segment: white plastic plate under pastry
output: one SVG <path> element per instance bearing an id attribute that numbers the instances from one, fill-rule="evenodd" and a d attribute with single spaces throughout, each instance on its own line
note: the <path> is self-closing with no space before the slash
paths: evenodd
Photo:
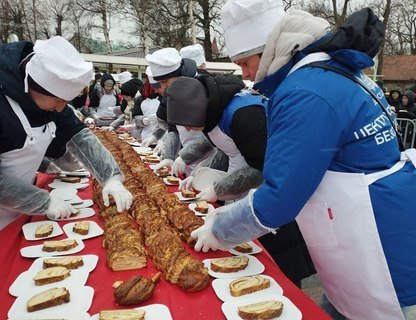
<path id="1" fill-rule="evenodd" d="M 146 311 L 145 318 L 147 320 L 172 320 L 172 317 L 170 312 L 167 306 L 162 304 L 150 304 L 152 305 L 142 306 L 144 307 L 135 308 L 135 310 L 142 310 Z M 96 315 L 91 316 L 90 320 L 99 320 L 99 314 L 94 314 Z M 102 310 L 106 310 L 108 309 L 104 309 Z"/>
<path id="2" fill-rule="evenodd" d="M 52 183 L 48 184 L 49 187 L 54 189 L 69 188 L 81 190 L 86 188 L 89 186 L 88 181 L 90 179 L 86 178 L 82 178 L 79 183 L 74 183 L 64 182 L 59 179 L 55 179 Z"/>
<path id="3" fill-rule="evenodd" d="M 133 147 L 134 151 L 136 151 L 138 153 L 145 153 L 151 155 L 153 153 L 152 148 L 148 147 L 144 147 L 138 146 L 140 147 Z"/>
<path id="4" fill-rule="evenodd" d="M 25 239 L 29 241 L 39 240 L 43 240 L 49 238 L 55 237 L 61 235 L 63 232 L 61 228 L 57 222 L 47 220 L 45 221 L 41 221 L 28 223 L 22 226 L 22 229 Z M 49 224 L 53 226 L 53 230 L 51 234 L 48 236 L 40 238 L 36 238 L 35 235 L 36 230 L 38 226 L 44 224 Z"/>
<path id="5" fill-rule="evenodd" d="M 74 216 L 67 218 L 51 218 L 51 220 L 58 221 L 76 220 L 91 217 L 95 215 L 95 212 L 93 208 L 82 208 L 78 210 L 80 210 L 80 213 Z"/>
<path id="6" fill-rule="evenodd" d="M 188 208 L 192 210 L 195 214 L 197 216 L 205 217 L 207 214 L 211 212 L 215 209 L 213 205 L 209 203 L 208 204 L 208 212 L 206 213 L 202 213 L 195 210 L 197 203 L 195 202 L 188 204 Z"/>
<path id="7" fill-rule="evenodd" d="M 256 298 L 259 296 L 264 296 L 270 294 L 274 294 L 281 295 L 283 294 L 283 290 L 280 286 L 272 277 L 265 275 L 261 274 L 260 277 L 266 278 L 270 280 L 270 287 L 268 288 L 238 297 L 235 297 L 231 295 L 229 286 L 231 282 L 236 280 L 239 278 L 233 279 L 213 279 L 212 286 L 215 292 L 219 299 L 225 302 L 230 301 L 239 300 L 247 298 Z"/>
<path id="8" fill-rule="evenodd" d="M 179 184 L 182 180 L 180 178 L 178 184 L 173 184 L 169 182 L 168 183 L 167 177 L 165 177 L 163 178 L 162 179 L 166 185 L 171 186 L 178 186 Z"/>
<path id="9" fill-rule="evenodd" d="M 40 270 L 30 269 L 20 274 L 9 288 L 9 293 L 16 297 L 23 295 L 28 292 L 32 293 L 34 295 L 45 290 L 55 287 L 61 287 L 76 286 L 80 287 L 84 286 L 88 278 L 89 274 L 88 270 L 79 268 L 80 269 L 70 270 L 70 275 L 62 281 L 51 283 L 39 286 L 35 285 L 33 278 Z"/>
<path id="10" fill-rule="evenodd" d="M 31 258 L 46 257 L 50 257 L 68 255 L 79 252 L 83 250 L 85 246 L 82 240 L 80 239 L 74 239 L 77 241 L 78 245 L 75 247 L 69 250 L 65 251 L 57 251 L 47 252 L 42 250 L 43 246 L 43 244 L 25 247 L 20 249 L 20 252 L 23 257 Z M 66 239 L 61 239 L 64 240 L 71 240 L 68 238 Z"/>
<path id="11" fill-rule="evenodd" d="M 62 177 L 90 177 L 91 173 L 84 169 L 79 169 L 81 170 L 73 171 L 63 171 L 59 173 L 59 176 Z"/>
<path id="12" fill-rule="evenodd" d="M 191 198 L 187 198 L 183 197 L 181 191 L 177 191 L 179 192 L 174 192 L 174 193 L 180 201 L 192 201 L 197 200 L 199 199 L 199 195 L 198 193 L 195 197 Z"/>
<path id="13" fill-rule="evenodd" d="M 261 274 L 265 269 L 264 265 L 255 257 L 251 255 L 245 255 L 249 260 L 247 267 L 245 269 L 235 272 L 226 273 L 224 272 L 218 272 L 212 271 L 210 267 L 211 261 L 221 259 L 223 258 L 207 259 L 203 260 L 204 266 L 208 269 L 209 275 L 215 278 L 222 279 L 228 279 L 254 275 Z M 243 256 L 242 254 L 239 255 Z M 233 257 L 235 256 L 230 256 Z"/>
<path id="14" fill-rule="evenodd" d="M 235 255 L 248 254 L 256 254 L 261 252 L 262 250 L 263 249 L 252 241 L 248 242 L 248 243 L 252 248 L 252 252 L 247 253 L 243 253 L 238 251 L 234 249 L 230 249 L 229 252 Z"/>
<path id="15" fill-rule="evenodd" d="M 68 223 L 63 226 L 63 229 L 69 238 L 78 238 L 84 240 L 92 238 L 99 236 L 103 234 L 103 230 L 96 222 L 88 220 L 89 224 L 90 222 L 89 230 L 88 234 L 84 235 L 79 234 L 73 231 L 73 228 L 76 222 L 74 222 Z"/>
<path id="16" fill-rule="evenodd" d="M 129 141 L 125 140 L 128 144 L 134 147 L 140 147 L 141 145 L 141 143 L 137 141 Z"/>
<path id="17" fill-rule="evenodd" d="M 272 318 L 270 319 L 283 320 L 302 320 L 302 313 L 287 297 L 276 294 L 271 295 L 265 295 L 257 297 L 236 300 L 224 302 L 222 305 L 222 310 L 227 319 L 228 320 L 237 320 L 242 319 L 238 314 L 238 307 L 263 301 L 274 300 L 283 301 L 283 310 L 282 314 L 278 317 Z"/>
<path id="18" fill-rule="evenodd" d="M 70 294 L 70 301 L 57 306 L 52 307 L 32 312 L 27 312 L 27 301 L 35 294 L 31 292 L 18 296 L 8 313 L 9 319 L 46 319 L 51 317 L 52 314 L 54 318 L 61 318 L 73 320 L 87 319 L 89 318 L 84 318 L 87 311 L 91 306 L 94 290 L 92 287 L 84 286 L 71 286 L 66 287 Z M 57 287 L 61 287 L 58 284 Z"/>
<path id="19" fill-rule="evenodd" d="M 84 201 L 77 195 L 75 195 L 72 199 L 68 200 L 65 201 L 68 201 L 71 205 L 80 204 Z"/>
<path id="20" fill-rule="evenodd" d="M 88 255 L 80 255 L 83 261 L 83 265 L 78 267 L 77 269 L 71 269 L 71 275 L 68 279 L 74 276 L 78 273 L 84 274 L 88 274 L 95 269 L 98 261 L 98 256 L 90 254 Z M 9 289 L 9 293 L 14 296 L 21 295 L 27 287 L 23 284 L 23 291 L 20 285 L 20 280 L 19 279 L 23 273 L 22 273 L 14 282 Z M 46 258 L 40 257 L 42 258 L 37 258 L 26 272 L 33 274 L 35 274 L 43 269 L 43 260 Z M 29 279 L 33 282 L 33 277 Z M 81 285 L 85 285 L 85 281 L 81 284 Z M 64 282 L 55 283 L 55 284 L 60 284 Z M 38 287 L 42 288 L 45 286 L 40 286 Z M 73 281 L 75 280 L 70 280 Z"/>
<path id="21" fill-rule="evenodd" d="M 73 207 L 76 209 L 81 209 L 91 207 L 93 204 L 93 200 L 91 199 L 84 199 L 86 200 L 82 200 L 82 202 L 77 204 L 73 204 Z"/>
<path id="22" fill-rule="evenodd" d="M 74 188 L 61 188 L 59 189 L 54 189 L 50 191 L 50 195 L 53 196 L 61 198 L 63 200 L 69 200 L 73 199 L 76 194 L 77 194 L 78 190 Z"/>

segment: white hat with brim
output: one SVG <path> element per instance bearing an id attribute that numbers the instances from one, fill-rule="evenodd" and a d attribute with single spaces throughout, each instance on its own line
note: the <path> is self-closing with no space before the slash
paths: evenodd
<path id="1" fill-rule="evenodd" d="M 47 40 L 37 40 L 33 48 L 34 54 L 27 64 L 26 69 L 27 74 L 41 87 L 53 95 L 66 101 L 70 101 L 78 95 L 82 89 L 88 85 L 93 76 L 93 67 L 91 62 L 87 62 L 82 59 L 78 51 L 66 40 L 58 35 Z"/>
<path id="2" fill-rule="evenodd" d="M 168 77 L 173 74 L 180 68 L 181 64 L 182 58 L 178 51 L 174 48 L 164 48 L 154 52 L 153 54 L 149 54 L 145 57 L 149 65 L 154 79 L 161 80 L 157 78 Z"/>
<path id="3" fill-rule="evenodd" d="M 226 46 L 228 55 L 232 61 L 243 57 L 244 53 L 250 52 L 250 55 L 263 52 L 268 36 L 274 28 L 281 20 L 285 13 L 282 0 L 229 0 L 223 8 L 221 15 L 222 23 L 225 33 Z"/>
<path id="4" fill-rule="evenodd" d="M 128 71 L 125 71 L 118 74 L 118 82 L 121 84 L 123 84 L 127 82 L 132 79 L 133 79 L 133 75 Z"/>
<path id="5" fill-rule="evenodd" d="M 196 62 L 197 66 L 201 66 L 202 64 L 206 63 L 206 60 L 204 50 L 201 44 L 197 43 L 197 44 L 190 45 L 182 48 L 179 52 L 183 59 L 184 58 L 188 58 L 193 60 Z"/>

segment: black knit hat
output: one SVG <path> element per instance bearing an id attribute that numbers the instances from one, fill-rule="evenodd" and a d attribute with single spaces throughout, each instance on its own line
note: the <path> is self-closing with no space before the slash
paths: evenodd
<path id="1" fill-rule="evenodd" d="M 123 84 L 121 88 L 121 94 L 127 96 L 129 96 L 133 98 L 135 97 L 137 92 L 140 88 L 142 84 L 142 83 L 140 80 L 136 79 L 131 79 Z"/>
<path id="2" fill-rule="evenodd" d="M 186 77 L 178 77 L 169 87 L 166 92 L 167 100 L 167 119 L 168 123 L 182 126 L 203 127 L 206 123 L 206 114 L 208 106 L 208 101 L 207 90 L 200 81 L 194 78 Z"/>

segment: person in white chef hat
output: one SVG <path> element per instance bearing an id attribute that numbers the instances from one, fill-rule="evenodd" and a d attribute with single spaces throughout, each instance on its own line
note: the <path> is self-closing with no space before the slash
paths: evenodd
<path id="1" fill-rule="evenodd" d="M 109 196 L 112 196 L 120 212 L 130 207 L 133 197 L 124 187 L 122 183 L 124 178 L 120 169 L 109 152 L 89 129 L 77 118 L 72 110 L 67 107 L 67 102 L 74 98 L 89 82 L 92 77 L 92 64 L 83 60 L 75 48 L 62 37 L 57 36 L 46 40 L 39 40 L 34 44 L 24 41 L 0 45 L 0 107 L 2 115 L 0 122 L 0 230 L 10 223 L 22 213 L 33 214 L 46 214 L 51 218 L 68 218 L 75 210 L 70 204 L 33 185 L 37 170 L 44 156 L 52 158 L 60 158 L 67 152 L 72 153 L 93 175 L 104 186 L 102 194 L 105 205 L 109 205 Z"/>
<path id="2" fill-rule="evenodd" d="M 197 43 L 197 44 L 190 45 L 182 48 L 179 52 L 182 57 L 182 58 L 186 58 L 194 60 L 196 63 L 199 71 L 201 70 L 205 70 L 206 68 L 206 62 L 205 53 L 203 48 L 201 44 Z"/>

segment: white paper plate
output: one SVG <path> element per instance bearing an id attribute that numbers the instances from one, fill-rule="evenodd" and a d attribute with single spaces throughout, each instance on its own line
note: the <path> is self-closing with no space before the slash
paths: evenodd
<path id="1" fill-rule="evenodd" d="M 90 272 L 94 270 L 97 264 L 98 260 L 98 255 L 88 254 L 86 255 L 74 255 L 73 257 L 77 256 L 81 256 L 83 259 L 84 264 L 77 269 L 84 269 L 88 271 L 86 272 Z M 34 261 L 30 267 L 29 270 L 35 270 L 39 271 L 44 268 L 43 267 L 43 263 L 44 257 L 40 257 L 35 260 Z"/>
<path id="2" fill-rule="evenodd" d="M 262 248 L 254 243 L 253 241 L 248 242 L 248 243 L 252 248 L 253 249 L 252 252 L 248 253 L 243 253 L 238 251 L 234 249 L 229 250 L 229 252 L 235 255 L 248 254 L 256 254 L 261 252 L 262 250 Z"/>
<path id="3" fill-rule="evenodd" d="M 64 200 L 69 200 L 73 199 L 76 194 L 77 194 L 78 190 L 74 188 L 62 188 L 58 189 L 54 189 L 50 191 L 50 195 L 58 197 Z"/>
<path id="4" fill-rule="evenodd" d="M 209 203 L 208 204 L 208 212 L 204 214 L 204 213 L 199 212 L 195 210 L 196 204 L 196 202 L 195 202 L 188 204 L 188 208 L 192 210 L 195 214 L 195 215 L 203 217 L 207 215 L 207 214 L 211 212 L 215 209 L 213 205 Z"/>
<path id="5" fill-rule="evenodd" d="M 264 295 L 260 297 L 256 297 L 224 302 L 222 305 L 222 310 L 227 319 L 228 320 L 237 320 L 242 319 L 238 314 L 238 307 L 249 304 L 270 300 L 278 300 L 283 302 L 283 310 L 282 314 L 278 317 L 271 319 L 282 320 L 302 320 L 302 313 L 287 297 L 280 295 L 274 294 L 276 295 Z"/>
<path id="6" fill-rule="evenodd" d="M 20 249 L 20 252 L 23 257 L 31 258 L 46 257 L 60 256 L 64 255 L 68 255 L 79 252 L 83 250 L 85 246 L 82 240 L 80 239 L 74 239 L 77 241 L 78 245 L 76 247 L 66 251 L 59 251 L 61 252 L 56 251 L 50 252 L 43 251 L 42 252 L 43 244 L 25 247 Z"/>
<path id="7" fill-rule="evenodd" d="M 83 319 L 78 317 L 80 315 L 84 315 L 90 307 L 94 293 L 94 289 L 88 286 L 76 287 L 71 287 L 67 287 L 70 293 L 70 302 L 56 306 L 32 312 L 27 312 L 27 301 L 35 294 L 31 292 L 19 296 L 15 301 L 8 313 L 8 317 L 11 319 L 45 319 L 50 318 L 52 314 L 54 318 L 62 318 L 74 320 Z M 57 287 L 62 287 L 58 285 Z"/>
<path id="8" fill-rule="evenodd" d="M 138 146 L 140 147 L 133 147 L 134 150 L 138 153 L 145 153 L 151 155 L 153 152 L 151 147 L 144 147 Z"/>
<path id="9" fill-rule="evenodd" d="M 78 238 L 83 240 L 99 236 L 103 234 L 103 230 L 97 223 L 93 221 L 89 221 L 90 225 L 88 234 L 87 235 L 83 235 L 73 232 L 73 228 L 76 222 L 69 223 L 64 225 L 63 229 L 69 238 Z"/>
<path id="10" fill-rule="evenodd" d="M 229 285 L 233 281 L 237 279 L 216 279 L 212 281 L 212 286 L 215 292 L 219 299 L 225 302 L 230 301 L 239 300 L 247 298 L 255 298 L 258 296 L 262 296 L 270 294 L 283 295 L 283 290 L 272 277 L 265 275 L 260 275 L 261 277 L 266 278 L 270 280 L 270 287 L 262 290 L 241 296 L 237 297 L 232 296 L 230 292 Z"/>
<path id="11" fill-rule="evenodd" d="M 218 260 L 216 259 L 207 259 L 203 260 L 203 262 L 206 268 L 208 268 L 209 275 L 215 278 L 221 279 L 225 279 L 238 278 L 238 277 L 254 275 L 261 274 L 265 269 L 264 265 L 255 257 L 251 255 L 245 255 L 248 257 L 249 261 L 247 267 L 243 270 L 242 270 L 235 272 L 227 273 L 219 272 L 215 272 L 211 270 L 210 265 L 212 260 Z"/>
<path id="12" fill-rule="evenodd" d="M 80 287 L 84 286 L 88 278 L 89 274 L 88 270 L 80 268 L 74 270 L 70 270 L 70 275 L 62 281 L 51 283 L 40 286 L 36 286 L 33 277 L 41 270 L 30 269 L 20 274 L 9 288 L 9 293 L 16 297 L 23 295 L 28 292 L 32 293 L 33 295 L 42 291 L 55 287 L 60 287 L 62 286 L 67 287 L 71 286 L 76 287 Z"/>
<path id="13" fill-rule="evenodd" d="M 73 204 L 73 207 L 76 209 L 81 209 L 91 207 L 93 204 L 93 200 L 91 199 L 84 199 L 86 200 L 82 200 L 82 202 L 77 204 Z"/>
<path id="14" fill-rule="evenodd" d="M 195 197 L 191 198 L 187 198 L 183 197 L 181 191 L 177 191 L 179 192 L 174 192 L 174 193 L 180 201 L 193 201 L 199 199 L 199 195 L 198 193 Z"/>
<path id="15" fill-rule="evenodd" d="M 125 140 L 128 144 L 134 147 L 140 147 L 141 145 L 141 143 L 137 141 L 129 141 Z"/>
<path id="16" fill-rule="evenodd" d="M 134 308 L 137 310 L 142 310 L 146 311 L 145 318 L 147 320 L 172 320 L 172 317 L 170 312 L 167 306 L 162 304 L 151 304 L 153 305 L 142 306 L 144 307 Z M 99 314 L 94 314 L 96 315 L 91 316 L 90 320 L 98 320 L 99 318 Z M 102 309 L 105 310 L 109 310 L 107 309 Z"/>
<path id="17" fill-rule="evenodd" d="M 165 184 L 171 186 L 178 186 L 178 184 L 173 184 L 169 182 L 168 183 L 167 177 L 163 177 L 165 178 L 162 178 Z M 179 183 L 183 180 L 179 179 Z"/>
<path id="18" fill-rule="evenodd" d="M 72 183 L 64 182 L 59 179 L 55 179 L 52 183 L 48 184 L 49 187 L 54 189 L 59 188 L 69 188 L 82 190 L 89 186 L 88 181 L 90 179 L 86 178 L 82 178 L 79 183 Z"/>
<path id="19" fill-rule="evenodd" d="M 75 220 L 87 218 L 95 215 L 95 212 L 93 208 L 82 208 L 81 207 L 80 212 L 78 215 L 63 219 L 59 218 L 56 219 L 54 218 L 50 220 L 59 221 Z"/>
<path id="20" fill-rule="evenodd" d="M 41 221 L 28 223 L 22 226 L 22 229 L 25 239 L 29 241 L 37 240 L 41 240 L 58 236 L 62 234 L 63 232 L 61 228 L 58 223 L 54 221 L 47 220 L 45 221 Z M 40 238 L 36 238 L 35 235 L 36 230 L 38 226 L 44 224 L 49 224 L 53 226 L 53 230 L 51 234 L 48 236 Z"/>

